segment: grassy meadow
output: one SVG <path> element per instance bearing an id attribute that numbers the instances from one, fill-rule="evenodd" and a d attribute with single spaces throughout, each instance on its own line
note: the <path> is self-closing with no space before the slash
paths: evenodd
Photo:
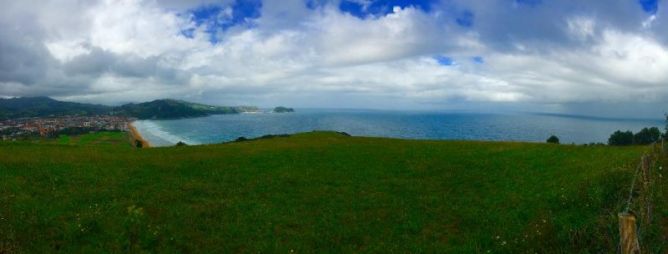
<path id="1" fill-rule="evenodd" d="M 123 132 L 96 132 L 90 134 L 70 136 L 71 135 L 62 135 L 58 136 L 57 140 L 57 144 L 66 145 L 109 145 L 120 146 L 124 147 L 128 145 L 128 140 L 127 133 Z M 43 139 L 36 142 L 38 143 L 53 143 L 51 139 Z"/>
<path id="2" fill-rule="evenodd" d="M 427 141 L 353 137 L 327 132 L 313 132 L 278 138 L 214 145 L 137 149 L 133 148 L 124 133 L 106 133 L 28 142 L 0 142 L 0 253 L 32 253 L 36 252 L 89 253 L 149 252 L 176 253 L 558 253 L 615 253 L 617 246 L 617 212 L 621 210 L 635 166 L 646 147 L 577 146 L 503 142 Z"/>
<path id="3" fill-rule="evenodd" d="M 665 156 L 659 162 L 659 168 L 655 171 L 656 173 L 654 178 L 655 184 L 656 183 L 653 194 L 655 213 L 654 221 L 652 222 L 653 226 L 649 229 L 646 237 L 650 242 L 657 243 L 656 246 L 650 246 L 650 253 L 664 253 L 668 252 L 668 182 L 666 182 L 666 170 L 668 167 L 668 161 Z"/>

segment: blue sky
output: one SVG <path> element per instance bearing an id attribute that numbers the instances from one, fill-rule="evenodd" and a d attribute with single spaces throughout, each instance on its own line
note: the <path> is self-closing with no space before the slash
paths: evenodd
<path id="1" fill-rule="evenodd" d="M 218 33 L 226 30 L 231 27 L 238 26 L 251 25 L 252 20 L 260 17 L 261 13 L 262 2 L 258 0 L 239 0 L 230 5 L 220 5 L 212 4 L 200 6 L 193 9 L 188 10 L 185 15 L 190 17 L 190 20 L 194 23 L 196 27 L 204 27 L 204 31 L 210 34 L 210 42 L 215 43 L 219 42 Z M 190 28 L 185 30 L 184 31 L 184 35 L 192 39 L 195 28 Z"/>
<path id="2" fill-rule="evenodd" d="M 656 13 L 658 10 L 658 4 L 659 0 L 638 0 L 644 11 L 650 14 L 656 14 Z"/>
<path id="3" fill-rule="evenodd" d="M 344 0 L 339 3 L 338 7 L 341 11 L 355 16 L 361 18 L 365 18 L 371 16 L 383 16 L 392 13 L 393 7 L 399 7 L 403 8 L 408 7 L 413 7 L 421 10 L 427 12 L 431 11 L 432 7 L 437 1 L 423 0 L 389 0 L 367 1 L 360 1 Z"/>
<path id="4" fill-rule="evenodd" d="M 275 0 L 271 1 L 251 0 L 126 0 L 106 1 L 46 0 L 37 4 L 31 1 L 7 1 L 0 11 L 0 96 L 52 96 L 64 100 L 113 104 L 169 97 L 222 105 L 245 104 L 267 106 L 280 104 L 297 107 L 342 107 L 447 110 L 453 109 L 500 110 L 532 110 L 562 113 L 595 112 L 599 114 L 638 114 L 629 109 L 640 108 L 647 116 L 659 115 L 668 109 L 668 28 L 666 2 L 661 0 L 620 0 L 598 1 L 559 0 Z M 70 13 L 88 13 L 92 15 L 74 15 Z"/>

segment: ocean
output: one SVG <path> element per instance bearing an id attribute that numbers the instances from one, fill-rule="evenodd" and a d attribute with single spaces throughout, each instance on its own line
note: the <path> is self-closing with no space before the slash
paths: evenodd
<path id="1" fill-rule="evenodd" d="M 181 141 L 191 145 L 218 143 L 232 141 L 240 137 L 252 138 L 270 134 L 288 134 L 318 130 L 341 131 L 356 136 L 383 137 L 413 139 L 512 141 L 543 142 L 551 135 L 559 136 L 561 143 L 571 143 L 582 144 L 594 142 L 606 143 L 610 134 L 617 130 L 630 130 L 635 132 L 644 127 L 658 127 L 663 129 L 664 123 L 661 119 L 616 119 L 576 116 L 523 113 L 491 114 L 468 113 L 423 112 L 363 110 L 331 110 L 299 109 L 293 113 L 256 113 L 225 115 L 214 115 L 206 117 L 171 120 L 140 120 L 133 123 L 139 132 L 154 146 L 169 146 Z"/>

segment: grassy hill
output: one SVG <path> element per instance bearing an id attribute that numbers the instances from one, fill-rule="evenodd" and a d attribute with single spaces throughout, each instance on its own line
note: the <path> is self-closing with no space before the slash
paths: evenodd
<path id="1" fill-rule="evenodd" d="M 315 132 L 279 138 L 215 145 L 142 149 L 133 149 L 119 134 L 74 139 L 66 138 L 28 143 L 0 143 L 0 251 L 10 252 L 121 252 L 236 253 L 240 252 L 285 253 L 395 252 L 402 253 L 615 253 L 617 246 L 617 214 L 628 191 L 633 168 L 644 148 L 634 147 L 591 147 L 520 143 L 398 140 L 394 139 L 349 137 L 335 133 Z"/>
<path id="2" fill-rule="evenodd" d="M 257 107 L 230 107 L 214 106 L 169 99 L 163 99 L 149 102 L 134 104 L 127 104 L 114 109 L 114 113 L 138 118 L 141 119 L 170 119 L 207 116 L 213 114 L 234 114 L 251 111 L 257 111 Z"/>

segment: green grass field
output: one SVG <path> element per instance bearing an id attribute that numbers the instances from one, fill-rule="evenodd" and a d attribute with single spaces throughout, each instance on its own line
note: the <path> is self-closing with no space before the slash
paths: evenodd
<path id="1" fill-rule="evenodd" d="M 43 145 L 57 145 L 84 146 L 101 146 L 105 147 L 110 146 L 114 146 L 120 149 L 124 149 L 128 148 L 129 140 L 128 134 L 124 132 L 117 132 L 113 131 L 111 132 L 96 132 L 79 135 L 60 135 L 55 138 L 37 138 L 33 137 L 25 138 L 20 138 L 18 142 L 5 141 L 5 144 L 11 144 L 15 145 L 18 143 L 22 145 L 28 144 Z M 2 144 L 1 140 L 0 144 Z"/>
<path id="2" fill-rule="evenodd" d="M 58 136 L 56 144 L 67 145 L 109 145 L 126 146 L 128 143 L 127 133 L 121 132 L 96 132 L 87 134 L 74 136 L 64 135 Z M 33 143 L 40 143 L 53 144 L 55 140 L 49 139 L 42 139 L 33 141 Z"/>
<path id="3" fill-rule="evenodd" d="M 334 133 L 317 132 L 272 139 L 216 145 L 139 149 L 132 148 L 124 134 L 98 134 L 91 136 L 61 138 L 52 142 L 0 143 L 0 253 L 29 252 L 98 253 L 102 252 L 233 253 L 243 252 L 280 253 L 436 253 L 615 253 L 617 246 L 617 212 L 621 210 L 636 163 L 646 147 L 592 147 L 522 143 L 400 140 L 395 139 L 348 137 Z"/>

